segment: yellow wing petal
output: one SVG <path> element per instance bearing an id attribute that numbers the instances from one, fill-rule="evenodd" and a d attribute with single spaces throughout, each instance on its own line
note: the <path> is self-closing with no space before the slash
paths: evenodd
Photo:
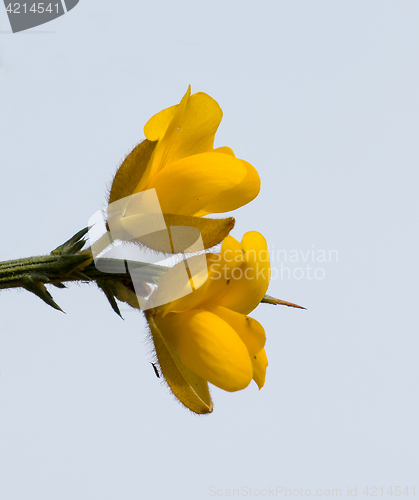
<path id="1" fill-rule="evenodd" d="M 251 360 L 246 346 L 232 327 L 222 319 L 210 312 L 201 309 L 179 313 L 169 313 L 163 319 L 160 315 L 155 317 L 155 323 L 167 341 L 176 349 L 183 364 L 195 373 L 204 379 L 222 389 L 231 392 L 243 389 L 248 386 L 253 376 L 253 369 Z"/>
<path id="2" fill-rule="evenodd" d="M 208 310 L 223 320 L 231 326 L 239 336 L 248 349 L 250 357 L 261 351 L 264 347 L 266 340 L 265 332 L 263 326 L 258 321 L 254 319 L 221 306 L 215 306 L 208 307 Z"/>
<path id="3" fill-rule="evenodd" d="M 201 216 L 213 213 L 221 213 L 234 210 L 248 203 L 258 194 L 260 186 L 258 182 L 249 183 L 249 179 L 258 178 L 257 172 L 251 165 L 228 154 L 222 153 L 202 153 L 185 158 L 169 165 L 158 173 L 149 183 L 148 188 L 155 188 L 163 213 Z"/>

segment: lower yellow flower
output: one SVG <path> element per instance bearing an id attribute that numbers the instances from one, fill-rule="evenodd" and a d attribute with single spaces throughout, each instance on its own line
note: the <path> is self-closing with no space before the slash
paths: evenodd
<path id="1" fill-rule="evenodd" d="M 183 404 L 196 413 L 208 413 L 213 410 L 208 388 L 208 382 L 229 392 L 245 389 L 253 379 L 261 389 L 264 384 L 266 369 L 268 363 L 265 351 L 265 331 L 258 321 L 247 316 L 260 303 L 268 287 L 270 276 L 270 265 L 266 240 L 258 232 L 247 232 L 240 243 L 229 235 L 223 242 L 220 254 L 207 254 L 208 272 L 202 272 L 190 277 L 189 282 L 182 285 L 196 288 L 193 292 L 169 303 L 150 310 L 146 313 L 162 373 L 173 393 Z M 179 286 L 176 267 L 184 264 L 180 263 L 165 275 L 153 295 L 157 298 L 164 295 L 168 287 Z"/>

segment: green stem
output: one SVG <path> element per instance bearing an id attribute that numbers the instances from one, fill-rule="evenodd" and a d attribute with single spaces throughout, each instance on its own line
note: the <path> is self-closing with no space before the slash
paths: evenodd
<path id="1" fill-rule="evenodd" d="M 33 257 L 0 262 L 0 289 L 24 287 L 27 281 L 33 281 L 56 284 L 66 281 L 75 281 L 80 279 L 73 274 L 78 266 L 90 258 L 89 255 L 47 255 L 45 256 Z"/>
<path id="2" fill-rule="evenodd" d="M 0 289 L 16 288 L 21 287 L 26 288 L 26 282 L 31 281 L 59 285 L 65 282 L 84 281 L 95 281 L 104 279 L 113 280 L 129 279 L 129 275 L 128 270 L 126 273 L 114 272 L 120 269 L 120 261 L 113 259 L 101 259 L 101 269 L 106 269 L 106 272 L 97 269 L 94 263 L 91 263 L 80 272 L 76 269 L 92 257 L 88 254 L 78 254 L 76 255 L 50 255 L 0 262 Z M 145 281 L 151 283 L 157 283 L 159 278 L 166 268 L 150 264 L 145 264 L 137 262 L 127 262 L 132 270 L 133 265 L 142 268 L 142 276 Z"/>

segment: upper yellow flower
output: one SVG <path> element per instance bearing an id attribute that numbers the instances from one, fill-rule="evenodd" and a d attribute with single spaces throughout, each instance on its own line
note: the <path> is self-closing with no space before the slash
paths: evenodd
<path id="1" fill-rule="evenodd" d="M 254 167 L 245 161 L 236 158 L 229 147 L 214 148 L 214 137 L 222 118 L 222 112 L 217 102 L 204 92 L 191 95 L 190 87 L 179 104 L 166 109 L 153 116 L 146 124 L 144 130 L 146 140 L 139 144 L 125 159 L 114 178 L 109 197 L 110 204 L 134 194 L 154 189 L 156 193 L 167 226 L 188 226 L 197 228 L 202 234 L 205 248 L 209 248 L 220 242 L 227 235 L 234 225 L 234 219 L 199 219 L 205 215 L 232 211 L 248 203 L 256 197 L 260 189 L 260 179 Z M 138 220 L 126 220 L 124 229 L 130 232 L 130 227 L 138 226 Z M 125 217 L 137 214 L 134 202 L 125 211 Z"/>
<path id="2" fill-rule="evenodd" d="M 267 362 L 265 350 L 265 333 L 263 327 L 254 319 L 247 316 L 262 300 L 268 287 L 270 276 L 269 255 L 265 239 L 258 232 L 247 232 L 240 243 L 229 235 L 223 242 L 220 254 L 207 254 L 208 272 L 201 272 L 191 277 L 188 282 L 180 283 L 178 270 L 183 263 L 177 265 L 164 275 L 155 293 L 158 304 L 166 290 L 191 285 L 195 288 L 193 292 L 167 304 L 155 308 L 146 313 L 162 373 L 176 397 L 187 407 L 197 413 L 208 413 L 213 410 L 208 388 L 208 382 L 227 391 L 236 391 L 246 388 L 253 378 L 260 388 L 264 385 Z"/>

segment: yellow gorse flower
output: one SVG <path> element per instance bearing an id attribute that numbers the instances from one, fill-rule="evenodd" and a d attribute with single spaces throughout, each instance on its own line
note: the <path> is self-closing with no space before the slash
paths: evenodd
<path id="1" fill-rule="evenodd" d="M 208 382 L 229 392 L 245 389 L 253 379 L 261 389 L 264 384 L 266 369 L 268 363 L 265 351 L 265 332 L 259 322 L 247 316 L 260 303 L 268 287 L 270 276 L 270 265 L 266 240 L 258 232 L 247 232 L 240 243 L 231 236 L 226 237 L 222 244 L 220 254 L 207 254 L 208 272 L 193 276 L 185 286 L 193 282 L 195 288 L 193 292 L 167 304 L 155 308 L 146 313 L 162 374 L 174 394 L 186 407 L 198 414 L 211 412 L 213 407 L 208 388 Z M 158 295 L 174 285 L 179 286 L 177 268 L 181 263 L 173 267 L 162 279 L 154 294 Z"/>
<path id="2" fill-rule="evenodd" d="M 201 219 L 206 215 L 232 211 L 248 203 L 256 197 L 260 190 L 260 179 L 254 167 L 245 161 L 235 157 L 233 151 L 229 147 L 214 148 L 214 137 L 222 118 L 222 112 L 217 102 L 204 92 L 191 95 L 190 86 L 179 104 L 163 110 L 152 117 L 144 127 L 145 140 L 130 153 L 117 171 L 111 187 L 109 199 L 110 204 L 129 196 L 149 190 L 155 189 L 167 227 L 174 226 L 187 226 L 197 228 L 202 236 L 204 248 L 210 248 L 221 241 L 230 231 L 234 225 L 234 219 Z M 125 217 L 122 221 L 125 231 L 133 233 L 138 222 L 135 217 Z M 154 241 L 145 241 L 147 246 L 160 250 L 156 237 Z M 126 208 L 126 215 L 136 215 L 135 206 Z"/>

